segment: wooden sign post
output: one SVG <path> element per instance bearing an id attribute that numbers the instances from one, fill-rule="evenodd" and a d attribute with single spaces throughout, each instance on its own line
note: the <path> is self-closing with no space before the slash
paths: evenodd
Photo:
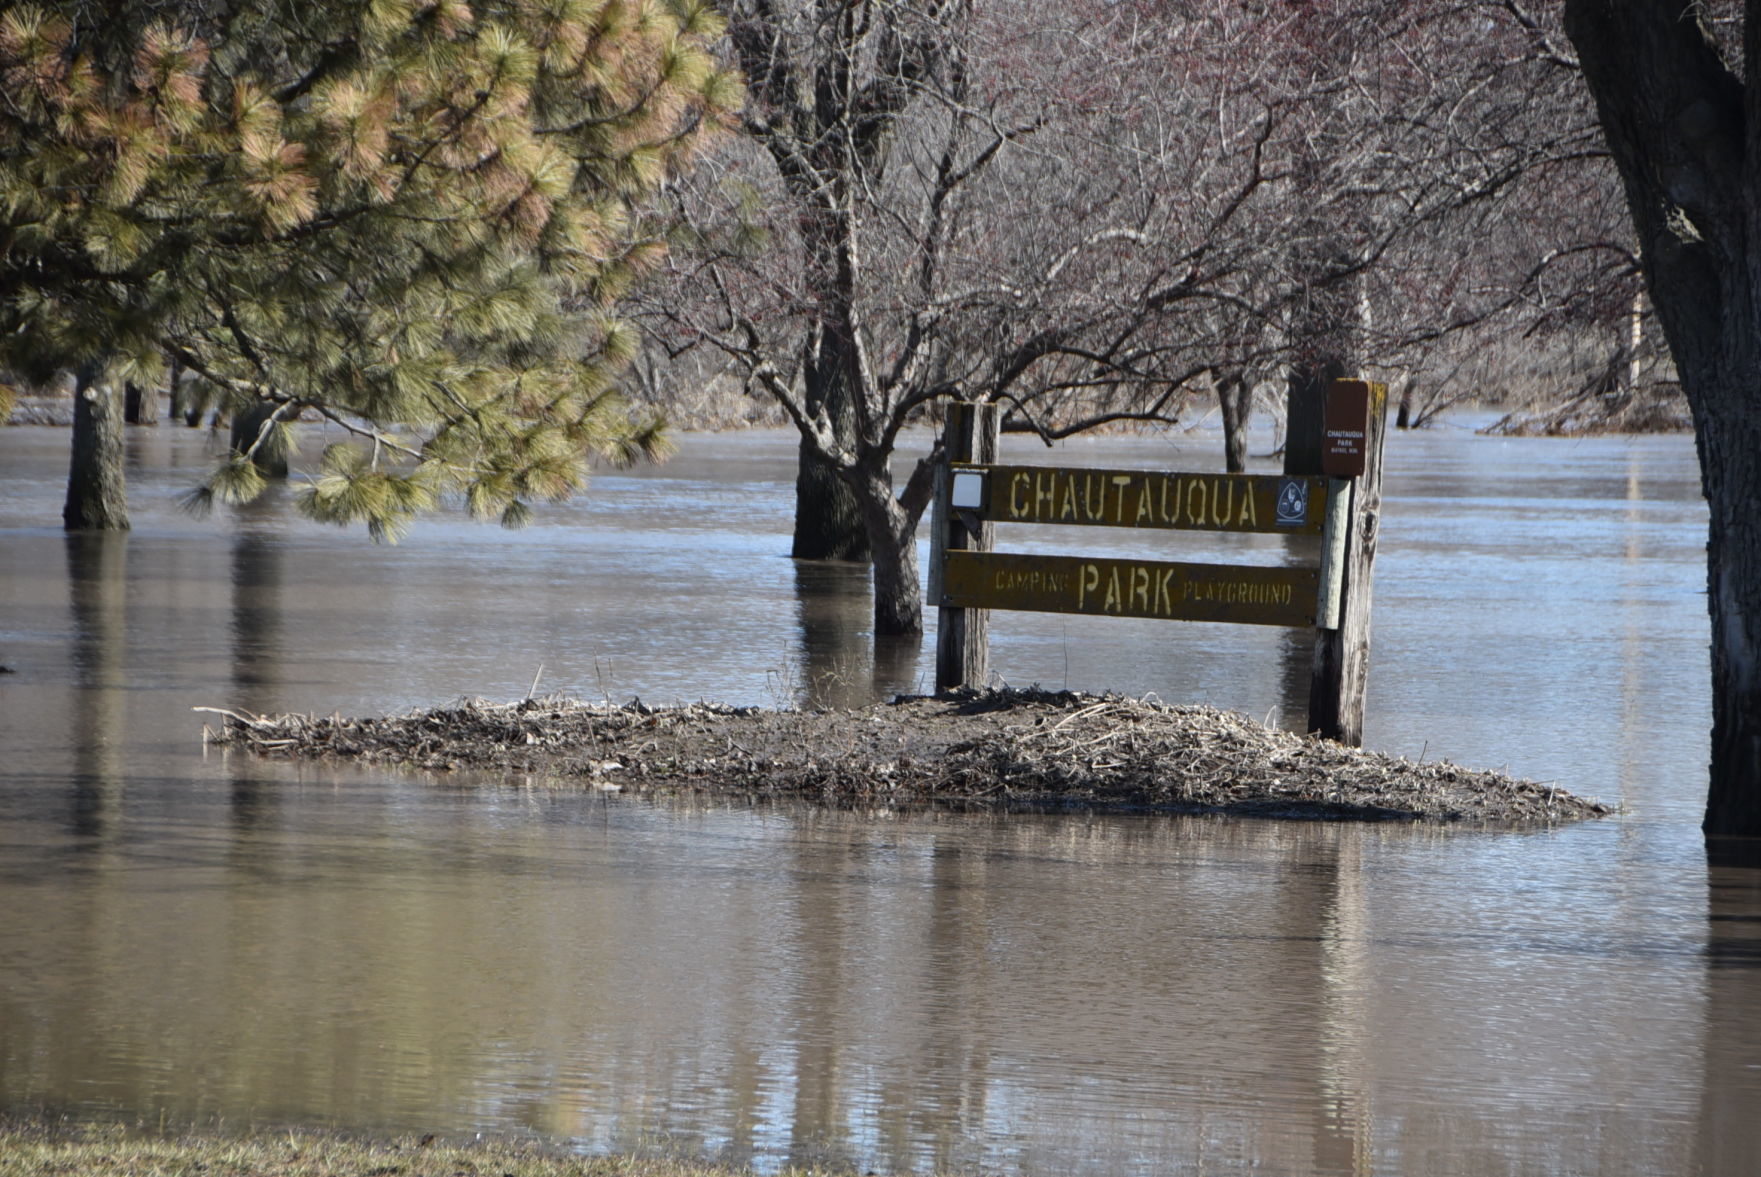
<path id="1" fill-rule="evenodd" d="M 1322 426 L 1322 470 L 1349 487 L 1349 508 L 1343 512 L 1345 524 L 1328 537 L 1341 548 L 1338 610 L 1334 624 L 1317 627 L 1309 702 L 1309 729 L 1315 733 L 1354 746 L 1362 745 L 1369 656 L 1372 580 L 1381 505 L 1387 397 L 1385 384 L 1354 380 L 1336 380 L 1329 386 Z"/>
<path id="2" fill-rule="evenodd" d="M 959 402 L 950 406 L 943 431 L 944 458 L 938 470 L 932 510 L 930 566 L 930 600 L 938 605 L 936 690 L 941 692 L 965 684 L 983 685 L 988 677 L 988 612 L 985 608 L 944 605 L 943 598 L 948 556 L 958 553 L 990 552 L 995 527 L 981 519 L 978 501 L 969 497 L 972 493 L 970 479 L 957 479 L 953 471 L 956 463 L 985 465 L 997 459 L 1000 415 L 996 405 Z"/>
<path id="3" fill-rule="evenodd" d="M 1004 609 L 1315 628 L 1316 640 L 1309 729 L 1346 743 L 1361 744 L 1364 685 L 1367 669 L 1370 570 L 1374 555 L 1386 399 L 1383 385 L 1337 380 L 1329 391 L 1320 437 L 1304 439 L 1321 469 L 1273 475 L 1228 475 L 1001 465 L 995 463 L 997 424 L 994 406 L 955 405 L 948 418 L 932 518 L 930 596 L 939 609 L 936 690 L 983 683 L 988 675 L 988 610 Z M 1323 552 L 1318 567 L 1248 566 L 992 552 L 996 522 L 1319 535 Z"/>

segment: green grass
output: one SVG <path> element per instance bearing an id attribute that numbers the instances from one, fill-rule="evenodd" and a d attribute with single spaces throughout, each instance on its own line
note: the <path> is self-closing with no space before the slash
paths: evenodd
<path id="1" fill-rule="evenodd" d="M 209 1133 L 169 1136 L 118 1126 L 0 1117 L 0 1177 L 63 1175 L 82 1177 L 739 1177 L 749 1170 L 655 1158 L 574 1156 L 519 1143 L 488 1141 L 460 1144 L 430 1139 L 356 1139 L 333 1133 L 295 1130 L 232 1135 Z M 827 1171 L 788 1169 L 781 1177 L 810 1177 Z"/>

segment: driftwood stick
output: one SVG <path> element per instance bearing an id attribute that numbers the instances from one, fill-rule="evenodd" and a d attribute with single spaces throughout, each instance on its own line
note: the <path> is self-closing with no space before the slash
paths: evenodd
<path id="1" fill-rule="evenodd" d="M 272 729 L 282 726 L 275 721 L 263 716 L 254 716 L 224 708 L 201 706 L 194 706 L 192 712 L 218 714 L 249 727 L 263 729 Z"/>

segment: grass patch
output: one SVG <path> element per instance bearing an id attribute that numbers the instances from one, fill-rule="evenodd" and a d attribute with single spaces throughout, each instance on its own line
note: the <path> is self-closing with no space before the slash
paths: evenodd
<path id="1" fill-rule="evenodd" d="M 312 1130 L 261 1131 L 235 1136 L 217 1132 L 164 1135 L 127 1127 L 42 1119 L 0 1118 L 0 1177 L 189 1177 L 583 1177 L 740 1177 L 750 1170 L 670 1159 L 626 1156 L 587 1157 L 546 1149 L 535 1144 L 489 1140 L 455 1143 L 433 1138 L 368 1139 Z M 781 1177 L 831 1177 L 828 1170 L 784 1169 Z"/>

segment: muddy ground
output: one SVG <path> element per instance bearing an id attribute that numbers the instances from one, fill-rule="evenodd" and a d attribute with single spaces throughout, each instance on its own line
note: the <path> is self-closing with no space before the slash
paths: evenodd
<path id="1" fill-rule="evenodd" d="M 773 710 L 705 704 L 658 707 L 545 698 L 502 705 L 478 701 L 386 718 L 259 716 L 216 709 L 222 727 L 206 739 L 268 756 L 343 759 L 439 771 L 478 770 L 618 791 L 700 791 L 735 797 L 801 798 L 842 806 L 955 805 L 965 807 L 1216 812 L 1284 817 L 1374 820 L 1396 819 L 1505 825 L 1548 824 L 1606 815 L 1612 808 L 1550 786 L 1437 761 L 1416 762 L 1269 729 L 1246 717 L 1204 706 L 1170 706 L 1127 698 L 1012 690 L 907 698 L 854 711 Z"/>

